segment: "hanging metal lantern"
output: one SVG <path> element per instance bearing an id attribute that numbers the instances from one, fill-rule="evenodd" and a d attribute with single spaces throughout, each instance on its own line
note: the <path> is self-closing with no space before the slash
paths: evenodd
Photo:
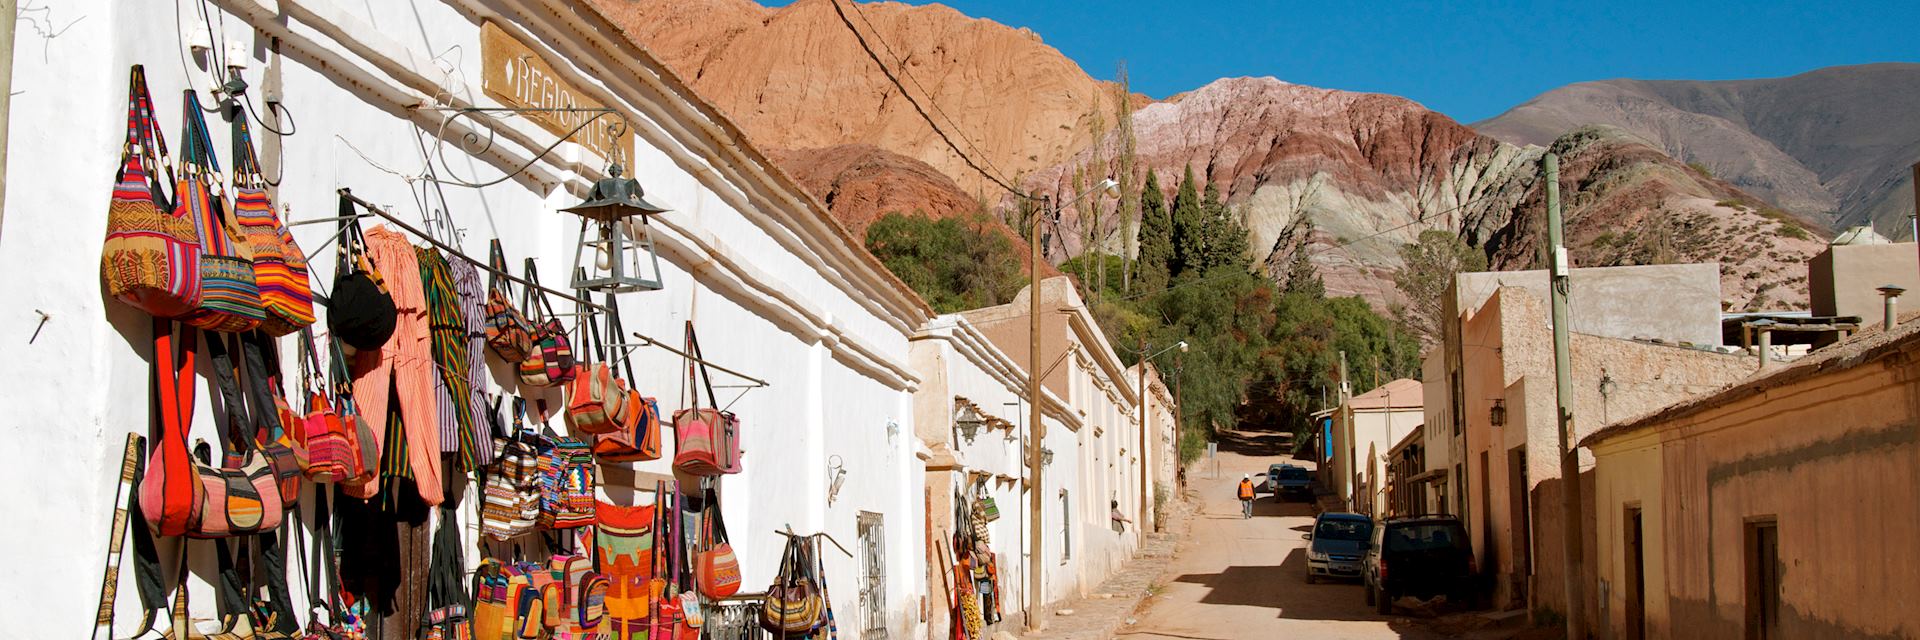
<path id="1" fill-rule="evenodd" d="M 609 167 L 609 176 L 596 182 L 586 201 L 562 211 L 582 216 L 582 224 L 574 262 L 575 279 L 571 288 L 605 292 L 651 291 L 663 288 L 659 265 L 648 223 L 649 217 L 670 210 L 647 200 L 637 180 L 622 176 L 622 166 L 616 163 Z M 581 260 L 589 250 L 595 254 L 593 260 Z"/>

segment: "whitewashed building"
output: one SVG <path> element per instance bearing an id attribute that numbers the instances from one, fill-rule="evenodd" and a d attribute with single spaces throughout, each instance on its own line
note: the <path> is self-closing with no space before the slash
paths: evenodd
<path id="1" fill-rule="evenodd" d="M 775 529 L 828 533 L 860 557 L 846 557 L 825 544 L 828 582 L 842 637 L 923 637 L 923 479 L 916 453 L 914 392 L 921 379 L 909 364 L 909 341 L 933 313 L 720 113 L 589 5 L 558 0 L 484 1 L 211 0 L 192 3 L 67 0 L 47 6 L 45 19 L 60 31 L 21 30 L 13 67 L 4 213 L 0 220 L 0 326 L 9 365 L 0 405 L 12 456 L 0 473 L 10 525 L 0 535 L 18 575 L 40 577 L 0 601 L 0 618 L 20 637 L 78 637 L 90 630 L 114 503 L 116 469 L 125 433 L 150 430 L 148 318 L 102 294 L 98 266 L 107 206 L 125 130 L 129 66 L 144 65 L 168 140 L 178 149 L 183 90 L 196 89 L 207 105 L 230 65 L 249 86 L 244 97 L 282 215 L 294 221 L 335 216 L 336 190 L 343 187 L 423 229 L 430 215 L 465 254 L 485 258 L 488 240 L 500 238 L 510 261 L 537 257 L 550 284 L 564 288 L 579 219 L 555 210 L 578 203 L 609 164 L 611 150 L 631 146 L 626 166 L 652 199 L 671 208 L 652 225 L 665 289 L 620 295 L 626 328 L 677 347 L 684 320 L 698 325 L 706 359 L 770 384 L 747 391 L 744 378 L 718 374 L 722 399 L 745 420 L 745 471 L 724 479 L 725 512 L 749 591 L 762 590 L 773 578 L 782 545 Z M 498 112 L 449 120 L 448 107 L 598 107 L 623 113 L 627 135 L 614 139 L 608 118 L 565 143 L 550 118 Z M 681 406 L 682 359 L 659 348 L 638 348 L 636 384 L 670 413 Z M 333 279 L 331 224 L 294 227 L 299 244 L 314 254 L 313 279 L 323 287 Z M 211 618 L 210 554 L 196 553 L 190 591 L 193 618 Z M 132 630 L 141 614 L 128 569 L 122 571 L 116 637 Z M 193 435 L 215 438 L 204 373 Z M 215 149 L 227 165 L 228 122 L 209 114 Z M 637 464 L 640 479 L 669 470 L 671 432 L 663 460 Z M 617 485 L 608 498 L 647 500 Z M 498 383 L 511 392 L 511 374 L 496 364 Z M 428 180 L 436 178 L 488 184 L 477 188 Z"/>

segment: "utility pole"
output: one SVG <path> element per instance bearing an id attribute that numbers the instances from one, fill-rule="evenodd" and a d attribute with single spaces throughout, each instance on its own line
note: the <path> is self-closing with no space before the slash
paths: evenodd
<path id="1" fill-rule="evenodd" d="M 1543 157 L 1548 223 L 1548 247 L 1551 275 L 1551 300 L 1553 328 L 1560 463 L 1562 486 L 1562 525 L 1564 540 L 1566 612 L 1566 637 L 1572 640 L 1583 640 L 1586 636 L 1583 584 L 1581 578 L 1582 552 L 1579 467 L 1572 412 L 1573 392 L 1570 356 L 1569 310 L 1570 268 L 1567 251 L 1564 246 L 1558 182 L 1558 156 L 1550 152 Z"/>
<path id="2" fill-rule="evenodd" d="M 1339 433 L 1341 440 L 1335 453 L 1345 465 L 1336 464 L 1337 480 L 1336 487 L 1346 504 L 1347 509 L 1351 510 L 1355 503 L 1353 494 L 1352 475 L 1356 467 L 1354 459 L 1354 428 L 1350 406 L 1351 392 L 1348 376 L 1348 367 L 1346 354 L 1343 349 L 1339 354 L 1339 396 L 1342 428 Z"/>
<path id="3" fill-rule="evenodd" d="M 1149 494 L 1149 473 L 1147 411 L 1149 394 L 1146 379 L 1148 346 L 1144 336 L 1139 339 L 1140 351 L 1140 358 L 1137 364 L 1139 370 L 1137 392 L 1137 406 L 1139 427 L 1138 454 L 1141 462 L 1140 467 L 1139 497 L 1140 505 L 1138 513 L 1141 521 L 1134 526 L 1143 546 L 1145 541 L 1145 521 L 1148 516 Z"/>
<path id="4" fill-rule="evenodd" d="M 1040 228 L 1043 217 L 1052 215 L 1052 197 L 1048 196 L 1042 198 L 1042 209 L 1032 217 L 1029 236 L 1030 252 L 1029 318 L 1030 322 L 1028 447 L 1026 452 L 1029 469 L 1029 515 L 1031 533 L 1028 537 L 1028 605 L 1026 624 L 1028 631 L 1038 631 L 1044 628 L 1043 605 L 1043 512 L 1042 450 L 1045 428 L 1042 422 L 1042 390 L 1041 313 L 1042 257 Z"/>

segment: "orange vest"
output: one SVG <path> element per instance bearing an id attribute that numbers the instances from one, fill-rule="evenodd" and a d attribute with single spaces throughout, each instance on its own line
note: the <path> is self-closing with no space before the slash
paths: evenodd
<path id="1" fill-rule="evenodd" d="M 1253 484 L 1248 480 L 1244 480 L 1239 484 L 1238 493 L 1239 499 L 1244 500 L 1251 500 L 1255 497 Z"/>

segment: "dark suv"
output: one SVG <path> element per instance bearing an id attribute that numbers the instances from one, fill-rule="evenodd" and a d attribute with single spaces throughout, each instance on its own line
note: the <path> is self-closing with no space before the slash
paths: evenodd
<path id="1" fill-rule="evenodd" d="M 1444 515 L 1430 515 L 1385 520 L 1374 528 L 1372 541 L 1363 558 L 1363 577 L 1366 601 L 1382 614 L 1391 613 L 1393 602 L 1399 597 L 1409 595 L 1424 598 L 1446 593 L 1452 601 L 1462 601 L 1471 595 L 1472 577 L 1475 572 L 1473 554 L 1466 531 L 1458 518 Z"/>

